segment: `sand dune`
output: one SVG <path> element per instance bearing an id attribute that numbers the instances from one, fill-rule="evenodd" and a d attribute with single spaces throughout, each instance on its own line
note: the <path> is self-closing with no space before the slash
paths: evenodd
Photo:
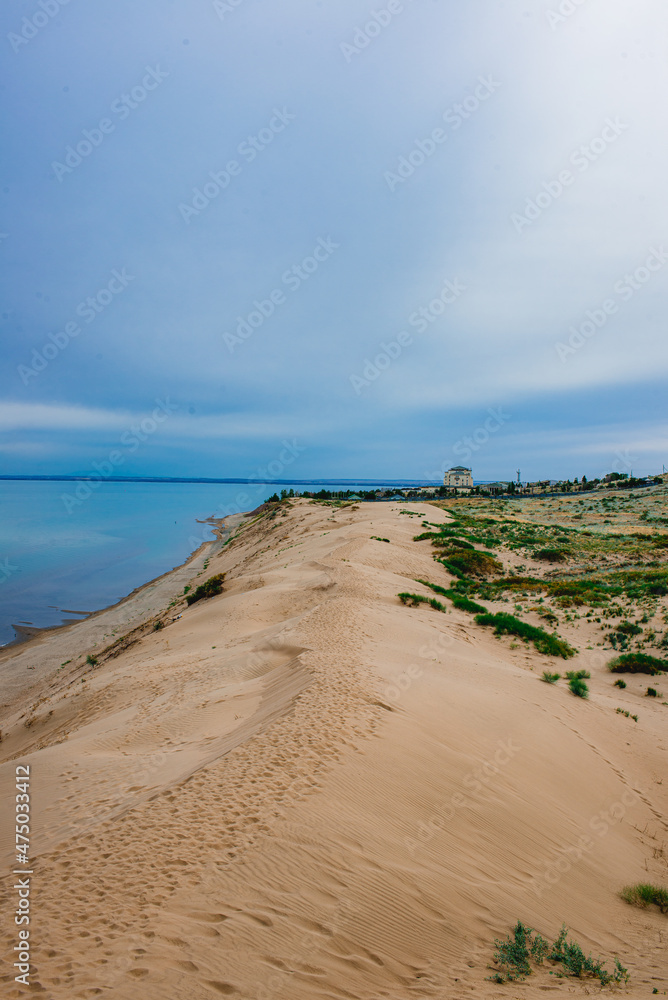
<path id="1" fill-rule="evenodd" d="M 626 883 L 665 876 L 668 803 L 666 709 L 654 705 L 636 726 L 611 711 L 617 703 L 602 665 L 594 665 L 588 703 L 537 681 L 551 659 L 501 643 L 461 612 L 402 607 L 396 595 L 421 577 L 446 583 L 446 572 L 412 539 L 421 522 L 400 504 L 367 504 L 337 509 L 300 500 L 272 520 L 244 521 L 231 544 L 213 551 L 205 576 L 226 572 L 225 592 L 216 598 L 169 610 L 161 631 L 147 631 L 119 656 L 100 654 L 95 668 L 84 665 L 94 623 L 82 622 L 68 630 L 74 663 L 55 669 L 68 635 L 45 636 L 22 652 L 3 714 L 2 801 L 10 801 L 16 762 L 31 764 L 34 813 L 33 990 L 46 997 L 139 1000 L 231 997 L 284 1000 L 304 998 L 520 997 L 591 991 L 593 986 L 539 972 L 524 983 L 500 986 L 486 980 L 494 936 L 504 936 L 519 917 L 552 938 L 565 921 L 583 946 L 609 959 L 618 954 L 632 975 L 625 995 L 637 997 L 668 989 L 668 923 L 661 913 L 631 909 L 616 894 Z M 5 922 L 2 974 L 6 997 L 25 996 L 10 965 L 13 929 Z M 10 813 L 2 819 L 3 862 L 12 866 Z M 438 508 L 413 503 L 409 509 L 438 523 L 448 517 Z M 36 668 L 29 690 L 19 688 L 28 655 Z"/>

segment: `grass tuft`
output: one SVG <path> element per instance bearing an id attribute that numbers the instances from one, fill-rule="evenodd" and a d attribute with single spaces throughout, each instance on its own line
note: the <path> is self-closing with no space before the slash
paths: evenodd
<path id="1" fill-rule="evenodd" d="M 216 574 L 196 588 L 194 592 L 186 597 L 186 601 L 189 606 L 202 599 L 213 597 L 223 592 L 223 583 L 225 574 Z"/>
<path id="2" fill-rule="evenodd" d="M 551 673 L 547 671 L 544 671 L 541 680 L 547 683 L 551 684 L 555 684 L 562 676 L 558 673 Z"/>
<path id="3" fill-rule="evenodd" d="M 418 578 L 417 582 L 431 589 L 435 592 L 448 598 L 457 609 L 476 614 L 481 613 L 487 613 L 487 609 L 483 606 L 458 593 L 454 590 L 443 587 Z"/>
<path id="4" fill-rule="evenodd" d="M 577 697 L 587 699 L 589 694 L 589 690 L 585 680 L 577 676 L 573 676 L 569 681 L 569 690 Z"/>
<path id="5" fill-rule="evenodd" d="M 488 613 L 476 615 L 476 623 L 485 626 L 494 627 L 496 635 L 510 634 L 518 636 L 527 641 L 532 641 L 537 650 L 546 655 L 560 656 L 565 659 L 575 656 L 575 650 L 566 642 L 555 635 L 548 633 L 543 629 L 528 624 L 507 613 L 500 613 L 494 614 Z"/>
<path id="6" fill-rule="evenodd" d="M 663 887 L 647 883 L 640 883 L 635 885 L 624 887 L 620 894 L 620 898 L 629 904 L 644 908 L 653 905 L 658 906 L 662 913 L 668 913 L 668 890 Z"/>
<path id="7" fill-rule="evenodd" d="M 431 599 L 424 596 L 403 592 L 397 595 L 402 603 L 410 607 L 416 607 L 422 604 L 427 604 L 434 609 L 447 614 L 447 608 L 441 603 L 435 599 Z"/>

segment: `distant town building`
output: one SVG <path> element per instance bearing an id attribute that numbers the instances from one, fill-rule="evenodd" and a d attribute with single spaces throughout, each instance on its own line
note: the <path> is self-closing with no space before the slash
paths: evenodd
<path id="1" fill-rule="evenodd" d="M 497 494 L 502 494 L 508 492 L 511 484 L 507 481 L 498 481 L 500 482 L 485 483 L 480 486 L 481 492 L 485 492 L 496 495 Z"/>
<path id="2" fill-rule="evenodd" d="M 468 468 L 460 466 L 456 466 L 448 470 L 444 476 L 444 486 L 449 489 L 468 490 L 473 489 L 473 485 L 472 470 Z"/>

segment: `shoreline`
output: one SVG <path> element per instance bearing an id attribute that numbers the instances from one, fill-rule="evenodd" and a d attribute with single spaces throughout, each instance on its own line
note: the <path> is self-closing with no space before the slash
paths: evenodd
<path id="1" fill-rule="evenodd" d="M 0 647 L 0 669 L 2 673 L 4 698 L 0 708 L 7 708 L 44 681 L 49 671 L 60 666 L 59 656 L 71 651 L 66 661 L 74 661 L 84 648 L 95 648 L 110 634 L 104 630 L 111 629 L 113 634 L 123 628 L 134 630 L 165 609 L 168 602 L 177 596 L 176 584 L 182 590 L 183 579 L 192 577 L 196 570 L 200 570 L 206 559 L 214 557 L 223 547 L 233 531 L 249 515 L 245 512 L 200 521 L 209 525 L 217 537 L 204 542 L 189 554 L 185 561 L 136 587 L 118 601 L 92 612 L 82 619 L 44 628 L 34 627 L 32 633 Z M 48 666 L 36 667 L 28 662 L 38 650 L 47 646 L 55 651 Z M 148 597 L 157 602 L 165 601 L 162 609 L 146 606 Z M 72 649 L 68 651 L 66 644 L 72 638 Z"/>
<path id="2" fill-rule="evenodd" d="M 62 622 L 56 625 L 38 626 L 12 623 L 11 627 L 18 633 L 13 640 L 0 646 L 0 662 L 1 664 L 3 651 L 10 651 L 49 634 L 64 630 L 90 620 L 130 600 L 138 595 L 146 588 L 161 581 L 177 570 L 187 566 L 207 545 L 211 545 L 222 539 L 221 533 L 226 518 L 195 519 L 197 524 L 207 524 L 216 535 L 214 539 L 202 542 L 198 548 L 192 551 L 183 562 L 135 587 L 121 598 L 91 612 L 80 612 L 58 607 L 59 613 L 80 615 L 80 618 Z M 231 517 L 236 515 L 227 515 Z"/>

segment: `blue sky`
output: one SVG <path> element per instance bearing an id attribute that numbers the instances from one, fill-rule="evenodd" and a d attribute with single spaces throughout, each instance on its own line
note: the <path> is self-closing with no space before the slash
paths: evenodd
<path id="1" fill-rule="evenodd" d="M 665 119 L 667 10 L 660 0 L 494 0 L 463 4 L 448 0 L 334 0 L 202 2 L 13 0 L 0 13 L 4 129 L 0 179 L 0 254 L 2 258 L 0 465 L 6 474 L 86 474 L 107 463 L 121 474 L 233 477 L 283 465 L 281 477 L 437 478 L 450 464 L 471 464 L 476 478 L 592 476 L 610 471 L 657 472 L 668 459 L 666 411 L 668 247 Z"/>

